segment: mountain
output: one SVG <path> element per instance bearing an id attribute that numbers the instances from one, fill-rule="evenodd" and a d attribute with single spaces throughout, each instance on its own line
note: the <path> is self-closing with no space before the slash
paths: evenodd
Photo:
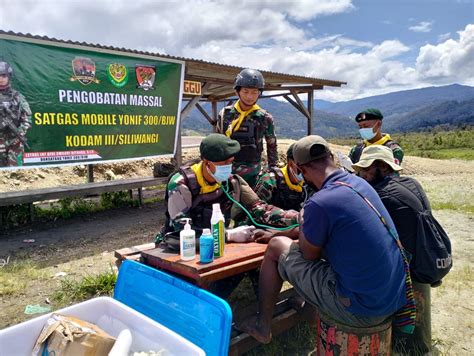
<path id="1" fill-rule="evenodd" d="M 418 109 L 425 106 L 437 104 L 448 101 L 465 101 L 474 98 L 474 87 L 453 84 L 448 86 L 434 87 L 401 91 L 359 99 L 349 101 L 333 103 L 329 105 L 323 101 L 320 107 L 317 99 L 315 102 L 315 107 L 324 111 L 339 114 L 346 116 L 353 117 L 359 112 L 366 108 L 373 107 L 380 109 L 385 117 L 404 114 Z"/>
<path id="2" fill-rule="evenodd" d="M 357 113 L 368 107 L 375 107 L 381 110 L 384 115 L 384 129 L 388 132 L 406 132 L 427 130 L 433 127 L 442 125 L 445 129 L 474 125 L 474 87 L 464 86 L 456 84 L 442 87 L 433 87 L 403 91 L 348 101 L 335 103 L 319 100 L 315 101 L 315 111 L 313 117 L 313 133 L 326 137 L 340 137 L 357 135 L 357 126 L 353 118 Z M 307 119 L 289 103 L 272 99 L 261 99 L 258 103 L 263 108 L 269 111 L 274 116 L 276 133 L 278 137 L 299 138 L 307 134 Z M 194 132 L 205 134 L 211 132 L 212 128 L 208 122 L 197 110 L 193 109 L 188 118 L 184 119 L 183 126 L 187 134 Z M 203 107 L 210 113 L 210 105 L 204 103 Z M 222 103 L 218 109 L 222 108 Z"/>

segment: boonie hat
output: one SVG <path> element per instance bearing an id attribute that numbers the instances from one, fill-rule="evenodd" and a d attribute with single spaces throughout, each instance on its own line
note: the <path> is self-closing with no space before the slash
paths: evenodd
<path id="1" fill-rule="evenodd" d="M 356 118 L 355 116 L 355 122 L 359 122 L 367 120 L 383 120 L 383 116 L 379 109 L 373 108 L 369 108 L 357 114 Z"/>
<path id="2" fill-rule="evenodd" d="M 315 135 L 311 135 L 303 138 L 296 142 L 293 148 L 293 154 L 294 160 L 297 165 L 303 165 L 308 163 L 314 160 L 327 156 L 330 152 L 329 146 L 327 142 L 321 136 Z"/>
<path id="3" fill-rule="evenodd" d="M 390 166 L 394 171 L 399 171 L 403 169 L 400 165 L 396 164 L 393 152 L 390 148 L 382 145 L 372 145 L 363 149 L 360 160 L 356 163 L 351 166 L 357 171 L 364 168 L 367 168 L 372 165 L 374 161 L 379 160 L 384 162 Z"/>
<path id="4" fill-rule="evenodd" d="M 217 162 L 224 161 L 236 155 L 240 150 L 240 145 L 238 141 L 231 139 L 225 135 L 221 134 L 213 133 L 204 138 L 201 142 L 200 146 L 200 150 L 201 158 L 203 158 L 213 162 Z"/>

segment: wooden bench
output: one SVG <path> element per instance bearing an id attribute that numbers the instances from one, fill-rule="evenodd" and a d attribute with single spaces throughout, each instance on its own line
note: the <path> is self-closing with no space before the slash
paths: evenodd
<path id="1" fill-rule="evenodd" d="M 90 183 L 49 188 L 36 189 L 2 193 L 0 195 L 0 207 L 5 207 L 22 204 L 29 204 L 30 212 L 30 219 L 33 219 L 33 202 L 44 201 L 56 199 L 61 199 L 69 197 L 81 197 L 100 194 L 110 192 L 114 192 L 127 190 L 132 194 L 132 189 L 137 189 L 139 203 L 141 206 L 143 202 L 142 193 L 142 188 L 147 187 L 160 185 L 166 183 L 167 178 L 143 177 L 145 178 L 137 178 L 114 180 L 99 182 L 94 182 Z M 0 215 L 0 224 L 1 222 L 1 213 Z"/>

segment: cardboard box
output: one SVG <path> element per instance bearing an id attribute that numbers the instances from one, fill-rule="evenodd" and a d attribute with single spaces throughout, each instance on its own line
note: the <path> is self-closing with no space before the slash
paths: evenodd
<path id="1" fill-rule="evenodd" d="M 97 326 L 77 318 L 71 316 L 67 316 L 56 314 L 52 314 L 45 324 L 36 342 L 32 355 L 41 355 L 46 347 L 48 354 L 57 355 L 94 356 L 104 355 L 108 354 L 115 342 L 115 338 L 111 336 Z"/>

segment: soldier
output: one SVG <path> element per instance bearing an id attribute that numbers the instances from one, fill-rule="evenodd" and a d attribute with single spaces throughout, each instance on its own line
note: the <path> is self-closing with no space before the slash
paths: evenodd
<path id="1" fill-rule="evenodd" d="M 259 97 L 263 91 L 265 85 L 263 76 L 259 71 L 252 69 L 244 69 L 235 77 L 234 88 L 239 99 L 234 105 L 224 107 L 219 114 L 219 118 L 216 127 L 217 132 L 224 134 L 240 143 L 241 151 L 237 154 L 233 163 L 233 173 L 237 174 L 244 178 L 251 187 L 254 188 L 259 174 L 261 170 L 261 166 L 263 147 L 263 139 L 266 139 L 267 149 L 268 167 L 276 166 L 278 161 L 277 146 L 277 142 L 275 134 L 273 117 L 266 111 L 262 109 L 256 104 Z"/>
<path id="2" fill-rule="evenodd" d="M 310 194 L 309 189 L 304 183 L 302 175 L 297 172 L 297 168 L 293 158 L 293 149 L 294 143 L 289 146 L 287 153 L 287 165 L 281 168 L 274 167 L 260 177 L 257 183 L 255 191 L 260 199 L 268 203 L 279 207 L 283 209 L 291 209 L 299 211 Z"/>
<path id="3" fill-rule="evenodd" d="M 7 62 L 0 61 L 0 167 L 9 166 L 19 166 L 23 165 L 23 160 L 24 146 L 27 145 L 25 136 L 31 125 L 31 111 L 29 106 L 22 94 L 11 88 L 11 81 L 13 74 L 13 70 Z"/>
<path id="4" fill-rule="evenodd" d="M 364 148 L 373 145 L 383 145 L 392 149 L 397 164 L 401 164 L 404 154 L 402 149 L 397 142 L 393 141 L 389 134 L 385 134 L 381 132 L 383 116 L 379 109 L 369 108 L 357 114 L 355 119 L 359 126 L 359 133 L 364 141 L 359 143 L 352 148 L 349 154 L 349 158 L 356 164 L 359 160 Z"/>
<path id="5" fill-rule="evenodd" d="M 163 237 L 166 232 L 177 231 L 182 227 L 182 218 L 191 218 L 195 229 L 210 228 L 210 221 L 212 213 L 212 204 L 219 203 L 225 219 L 226 226 L 229 226 L 232 216 L 231 211 L 236 212 L 240 210 L 233 208 L 235 203 L 230 200 L 223 190 L 228 190 L 228 194 L 245 207 L 259 223 L 279 227 L 292 225 L 297 222 L 297 211 L 286 211 L 263 202 L 240 176 L 231 173 L 234 158 L 241 148 L 238 142 L 220 134 L 210 134 L 201 143 L 200 148 L 201 160 L 191 165 L 182 166 L 170 179 L 167 186 L 167 197 L 168 209 L 166 214 L 167 220 L 159 236 L 158 240 Z M 250 241 L 252 237 L 253 226 L 247 229 L 227 230 L 229 241 L 242 242 Z"/>

